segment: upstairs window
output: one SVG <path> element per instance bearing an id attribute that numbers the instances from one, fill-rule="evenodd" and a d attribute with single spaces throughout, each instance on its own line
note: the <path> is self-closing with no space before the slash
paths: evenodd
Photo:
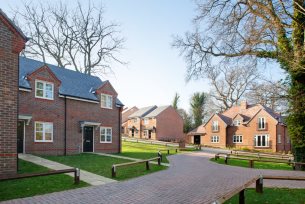
<path id="1" fill-rule="evenodd" d="M 49 82 L 42 81 L 36 80 L 35 83 L 35 97 L 37 98 L 41 98 L 51 100 L 55 99 L 54 98 L 54 84 Z"/>
<path id="2" fill-rule="evenodd" d="M 218 131 L 219 129 L 218 121 L 213 121 L 212 126 L 212 130 L 214 131 Z"/>
<path id="3" fill-rule="evenodd" d="M 113 99 L 114 98 L 110 95 L 105 94 L 101 94 L 101 107 L 103 108 L 112 109 Z"/>
<path id="4" fill-rule="evenodd" d="M 241 122 L 240 120 L 234 120 L 233 125 L 236 126 L 240 126 Z"/>
<path id="5" fill-rule="evenodd" d="M 112 128 L 105 127 L 101 127 L 100 130 L 100 143 L 111 143 L 112 141 Z"/>
<path id="6" fill-rule="evenodd" d="M 149 119 L 148 118 L 144 118 L 144 123 L 145 125 L 149 124 Z"/>
<path id="7" fill-rule="evenodd" d="M 258 128 L 261 129 L 266 129 L 266 122 L 264 117 L 259 117 L 258 120 Z"/>

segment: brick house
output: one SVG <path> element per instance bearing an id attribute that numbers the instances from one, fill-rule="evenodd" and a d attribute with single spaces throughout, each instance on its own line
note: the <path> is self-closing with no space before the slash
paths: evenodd
<path id="1" fill-rule="evenodd" d="M 183 120 L 177 111 L 171 106 L 159 106 L 161 107 L 153 106 L 142 108 L 132 114 L 128 118 L 127 124 L 129 131 L 129 137 L 158 140 L 168 141 L 172 141 L 176 140 L 177 141 L 181 140 L 184 136 L 183 131 Z"/>
<path id="2" fill-rule="evenodd" d="M 18 89 L 18 76 L 19 68 L 18 66 L 19 54 L 25 46 L 27 39 L 18 27 L 16 27 L 12 21 L 8 18 L 4 12 L 0 9 L 0 174 L 15 174 L 17 170 L 17 151 L 16 147 L 17 141 L 17 131 Z"/>
<path id="3" fill-rule="evenodd" d="M 117 93 L 109 81 L 101 81 L 98 77 L 86 75 L 78 72 L 22 57 L 20 57 L 19 89 L 18 142 L 18 152 L 25 153 L 56 155 L 60 155 L 73 154 L 81 152 L 120 152 L 121 148 L 120 132 L 121 130 L 121 113 L 123 105 L 117 97 Z"/>
<path id="4" fill-rule="evenodd" d="M 291 150 L 291 147 L 286 125 L 283 121 L 283 117 L 269 108 L 259 104 L 252 105 L 248 105 L 246 101 L 243 101 L 239 106 L 235 106 L 222 113 L 212 115 L 206 123 L 198 127 L 187 134 L 190 143 L 200 144 L 209 146 L 220 147 L 228 147 L 243 148 L 261 150 L 268 150 L 273 152 L 282 151 L 286 152 Z"/>
<path id="5" fill-rule="evenodd" d="M 135 106 L 133 106 L 133 107 L 125 109 L 122 113 L 122 134 L 126 136 L 128 136 L 128 123 L 127 125 L 128 118 L 130 115 L 139 110 L 140 109 Z"/>

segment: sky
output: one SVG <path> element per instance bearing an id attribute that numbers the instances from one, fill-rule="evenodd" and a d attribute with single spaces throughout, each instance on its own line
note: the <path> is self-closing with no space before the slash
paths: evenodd
<path id="1" fill-rule="evenodd" d="M 121 33 L 125 37 L 126 41 L 124 45 L 125 49 L 120 53 L 120 57 L 129 63 L 125 66 L 117 65 L 112 66 L 115 74 L 103 77 L 102 80 L 108 79 L 119 94 L 119 99 L 128 107 L 136 106 L 141 107 L 155 105 L 159 106 L 172 104 L 173 99 L 176 92 L 180 95 L 179 107 L 189 111 L 191 96 L 196 92 L 209 92 L 210 88 L 208 81 L 206 79 L 202 79 L 186 83 L 185 79 L 186 73 L 186 64 L 182 56 L 179 55 L 179 51 L 171 47 L 173 40 L 173 36 L 177 35 L 181 36 L 186 32 L 193 29 L 192 20 L 196 13 L 196 7 L 193 0 L 102 0 L 104 1 L 90 0 L 94 3 L 102 3 L 105 8 L 105 14 L 106 20 L 116 22 L 121 25 Z M 18 8 L 22 4 L 23 0 L 0 0 L 0 7 L 10 18 L 12 15 L 12 9 Z M 273 64 L 264 71 L 265 75 L 278 79 L 283 77 L 282 72 L 278 66 Z M 76 1 L 66 0 L 67 4 L 72 6 Z M 80 4 L 85 4 L 90 1 L 82 0 Z M 39 0 L 30 1 L 35 4 Z M 53 2 L 60 1 L 58 0 L 48 1 Z"/>

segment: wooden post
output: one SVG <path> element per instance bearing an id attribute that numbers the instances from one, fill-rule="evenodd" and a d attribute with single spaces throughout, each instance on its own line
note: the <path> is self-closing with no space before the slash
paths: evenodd
<path id="1" fill-rule="evenodd" d="M 167 153 L 169 156 L 169 150 L 168 148 Z"/>
<path id="2" fill-rule="evenodd" d="M 296 165 L 294 161 L 293 164 L 293 170 L 296 170 Z"/>
<path id="3" fill-rule="evenodd" d="M 201 144 L 199 144 L 199 150 L 201 150 L 202 146 L 201 148 Z"/>
<path id="4" fill-rule="evenodd" d="M 114 164 L 112 167 L 112 178 L 115 178 L 116 176 L 116 168 Z"/>
<path id="5" fill-rule="evenodd" d="M 219 160 L 219 155 L 217 154 L 215 154 L 215 160 L 216 162 L 218 158 Z"/>
<path id="6" fill-rule="evenodd" d="M 241 192 L 240 190 L 239 197 L 239 204 L 245 204 L 245 199 L 244 188 Z"/>
<path id="7" fill-rule="evenodd" d="M 226 154 L 225 159 L 225 164 L 228 164 L 228 156 Z"/>
<path id="8" fill-rule="evenodd" d="M 79 184 L 80 180 L 80 169 L 78 168 L 76 168 L 74 172 L 74 184 Z"/>
<path id="9" fill-rule="evenodd" d="M 254 168 L 254 161 L 253 160 L 249 160 L 249 168 Z"/>
<path id="10" fill-rule="evenodd" d="M 160 167 L 161 163 L 161 157 L 158 157 L 158 164 Z"/>
<path id="11" fill-rule="evenodd" d="M 162 163 L 162 155 L 160 151 L 158 153 L 158 158 L 159 156 Z"/>
<path id="12" fill-rule="evenodd" d="M 175 151 L 176 151 L 177 154 L 178 150 L 177 147 Z"/>
<path id="13" fill-rule="evenodd" d="M 263 177 L 261 176 L 260 178 L 256 180 L 256 192 L 259 193 L 263 193 Z"/>
<path id="14" fill-rule="evenodd" d="M 149 161 L 146 161 L 146 170 L 150 170 L 149 163 Z"/>

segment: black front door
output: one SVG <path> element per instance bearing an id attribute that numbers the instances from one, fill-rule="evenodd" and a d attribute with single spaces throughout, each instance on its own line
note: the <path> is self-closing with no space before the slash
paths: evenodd
<path id="1" fill-rule="evenodd" d="M 199 135 L 195 135 L 194 138 L 194 144 L 201 144 L 201 140 L 200 142 L 201 139 L 201 136 Z"/>
<path id="2" fill-rule="evenodd" d="M 93 152 L 93 127 L 89 127 L 85 126 L 84 129 L 84 135 L 83 148 L 83 152 Z"/>
<path id="3" fill-rule="evenodd" d="M 148 133 L 148 138 L 151 139 L 151 130 L 149 130 Z"/>
<path id="4" fill-rule="evenodd" d="M 23 153 L 24 139 L 24 121 L 18 121 L 17 136 L 17 152 L 19 153 Z"/>

